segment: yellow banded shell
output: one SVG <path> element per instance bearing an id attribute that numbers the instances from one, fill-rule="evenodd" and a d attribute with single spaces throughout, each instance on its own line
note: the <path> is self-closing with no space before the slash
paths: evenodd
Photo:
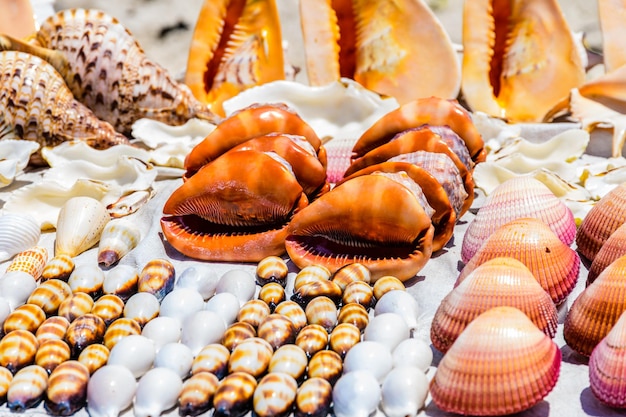
<path id="1" fill-rule="evenodd" d="M 256 331 L 254 327 L 250 324 L 245 322 L 235 322 L 227 328 L 222 339 L 222 344 L 231 352 L 239 343 L 245 339 L 257 336 Z"/>
<path id="2" fill-rule="evenodd" d="M 65 339 L 72 351 L 72 357 L 77 357 L 86 346 L 96 343 L 101 343 L 105 333 L 106 327 L 103 320 L 99 316 L 89 313 L 76 318 L 69 326 L 66 333 Z"/>
<path id="3" fill-rule="evenodd" d="M 26 330 L 14 330 L 4 336 L 0 342 L 0 366 L 6 367 L 10 371 L 14 373 L 26 366 L 33 364 L 39 344 L 35 336 L 30 332 Z"/>
<path id="4" fill-rule="evenodd" d="M 254 392 L 257 387 L 257 380 L 250 374 L 243 372 L 233 372 L 224 378 L 218 386 L 213 399 L 214 415 L 235 416 L 243 415 L 247 412 L 252 409 L 252 400 Z"/>
<path id="5" fill-rule="evenodd" d="M 277 256 L 268 256 L 257 263 L 256 274 L 256 280 L 259 285 L 263 286 L 268 283 L 273 282 L 277 283 L 284 287 L 286 283 L 286 279 L 288 274 L 288 267 L 284 259 Z"/>
<path id="6" fill-rule="evenodd" d="M 304 309 L 299 305 L 295 302 L 290 300 L 286 300 L 278 304 L 274 312 L 276 314 L 280 314 L 286 317 L 291 321 L 295 328 L 297 333 L 304 327 L 308 324 L 306 315 Z"/>
<path id="7" fill-rule="evenodd" d="M 296 302 L 304 307 L 312 300 L 318 297 L 326 297 L 333 301 L 336 305 L 340 303 L 342 295 L 342 291 L 338 284 L 329 280 L 321 280 L 303 284 L 296 290 L 294 290 L 294 294 L 291 296 L 291 300 Z"/>
<path id="8" fill-rule="evenodd" d="M 70 323 L 67 318 L 60 316 L 51 316 L 44 321 L 37 330 L 35 334 L 37 339 L 40 344 L 47 340 L 56 339 L 64 339 L 67 329 Z"/>
<path id="9" fill-rule="evenodd" d="M 337 323 L 338 314 L 336 305 L 331 299 L 325 296 L 319 296 L 312 299 L 307 305 L 305 309 L 305 313 L 309 324 L 317 324 L 321 326 L 329 333 L 334 328 Z"/>
<path id="10" fill-rule="evenodd" d="M 256 329 L 270 313 L 270 307 L 266 303 L 261 300 L 256 299 L 245 302 L 241 307 L 237 316 L 236 320 L 240 322 L 245 322 L 250 324 Z"/>
<path id="11" fill-rule="evenodd" d="M 73 414 L 85 405 L 87 397 L 87 388 L 90 376 L 90 373 L 87 367 L 78 361 L 72 360 L 60 364 L 52 373 L 49 378 L 44 405 L 46 410 L 53 415 L 61 415 L 65 416 Z"/>
<path id="12" fill-rule="evenodd" d="M 270 307 L 270 311 L 273 312 L 278 304 L 285 300 L 285 291 L 283 287 L 278 283 L 274 282 L 270 282 L 262 286 L 260 290 L 258 295 L 258 299 L 262 300 Z"/>
<path id="13" fill-rule="evenodd" d="M 371 275 L 369 269 L 364 265 L 360 263 L 357 262 L 346 265 L 340 268 L 332 275 L 331 280 L 337 284 L 343 291 L 347 285 L 351 282 L 358 281 L 362 281 L 369 284 L 371 280 Z"/>
<path id="14" fill-rule="evenodd" d="M 264 376 L 259 382 L 255 390 L 253 397 L 253 407 L 255 415 L 259 417 L 270 417 L 284 415 L 289 413 L 295 401 L 298 386 L 296 380 L 289 374 L 278 372 L 273 372 Z"/>
<path id="15" fill-rule="evenodd" d="M 283 345 L 293 343 L 297 333 L 293 324 L 288 318 L 278 314 L 269 314 L 259 326 L 257 330 L 257 336 L 269 342 L 273 349 L 276 349 Z"/>
<path id="16" fill-rule="evenodd" d="M 180 415 L 188 415 L 195 416 L 205 413 L 213 407 L 213 399 L 220 381 L 213 373 L 203 371 L 194 374 L 184 382 L 182 390 L 179 397 L 178 404 Z"/>
<path id="17" fill-rule="evenodd" d="M 407 290 L 403 282 L 395 276 L 388 275 L 378 278 L 380 279 L 376 280 L 373 286 L 374 296 L 377 300 L 381 298 L 386 292 L 393 290 Z"/>
<path id="18" fill-rule="evenodd" d="M 92 374 L 96 371 L 102 367 L 107 364 L 108 359 L 110 351 L 107 347 L 102 344 L 97 343 L 88 346 L 82 350 L 78 357 L 78 361 L 85 365 L 89 371 L 90 374 Z"/>
<path id="19" fill-rule="evenodd" d="M 343 358 L 352 347 L 361 341 L 361 333 L 359 328 L 352 324 L 348 323 L 343 323 L 337 325 L 330 334 L 329 339 L 329 348 L 339 354 Z"/>
<path id="20" fill-rule="evenodd" d="M 230 373 L 239 372 L 244 372 L 249 374 L 256 378 L 258 378 L 264 374 L 269 367 L 269 363 L 273 354 L 273 348 L 264 340 L 256 337 L 245 340 L 236 347 L 231 353 L 228 364 L 228 370 Z"/>
<path id="21" fill-rule="evenodd" d="M 320 377 L 329 381 L 333 386 L 343 372 L 343 364 L 341 356 L 337 353 L 331 350 L 321 350 L 312 357 L 309 362 L 307 374 L 308 378 Z"/>
<path id="22" fill-rule="evenodd" d="M 333 386 L 326 379 L 318 377 L 313 377 L 306 380 L 301 384 L 297 392 L 295 403 L 295 415 L 298 417 L 310 417 L 325 416 L 329 414 L 331 407 Z"/>
<path id="23" fill-rule="evenodd" d="M 13 378 L 13 374 L 8 369 L 4 367 L 0 367 L 0 403 L 4 403 L 6 400 L 8 390 L 11 382 Z"/>
<path id="24" fill-rule="evenodd" d="M 114 321 L 122 316 L 124 307 L 125 305 L 122 299 L 115 295 L 111 294 L 106 294 L 96 300 L 92 308 L 91 313 L 100 316 L 104 321 L 107 326 Z"/>
<path id="25" fill-rule="evenodd" d="M 41 276 L 42 281 L 53 279 L 58 279 L 64 281 L 68 280 L 75 267 L 75 263 L 72 257 L 66 254 L 58 254 L 48 261 L 43 270 Z"/>
<path id="26" fill-rule="evenodd" d="M 27 303 L 38 305 L 49 316 L 56 314 L 62 302 L 72 294 L 72 290 L 66 282 L 55 278 L 51 278 L 39 284 L 39 286 L 32 292 L 27 301 Z"/>
<path id="27" fill-rule="evenodd" d="M 346 285 L 342 295 L 342 302 L 344 305 L 350 303 L 356 303 L 361 304 L 367 309 L 373 304 L 374 300 L 373 289 L 371 285 L 363 281 L 355 281 Z"/>
<path id="28" fill-rule="evenodd" d="M 317 324 L 309 324 L 302 329 L 298 334 L 295 341 L 295 344 L 304 350 L 305 354 L 310 358 L 318 352 L 326 348 L 328 344 L 329 334 L 323 327 Z"/>
<path id="29" fill-rule="evenodd" d="M 294 282 L 294 292 L 298 291 L 304 284 L 325 280 L 329 280 L 331 277 L 331 272 L 325 266 L 319 265 L 309 265 L 301 269 L 296 275 Z"/>
<path id="30" fill-rule="evenodd" d="M 304 375 L 308 363 L 308 359 L 306 354 L 302 348 L 294 344 L 288 344 L 282 346 L 275 351 L 270 361 L 268 371 L 271 373 L 276 372 L 280 372 L 288 374 L 296 380 L 300 380 Z"/>
<path id="31" fill-rule="evenodd" d="M 93 306 L 94 302 L 93 298 L 88 294 L 81 292 L 75 292 L 60 303 L 58 310 L 58 315 L 67 319 L 71 323 L 78 317 L 82 316 L 90 312 Z"/>
<path id="32" fill-rule="evenodd" d="M 113 219 L 105 225 L 99 243 L 97 259 L 99 264 L 108 267 L 116 263 L 124 256 L 137 246 L 141 238 L 141 234 L 139 228 L 131 222 L 125 219 Z"/>
<path id="33" fill-rule="evenodd" d="M 107 328 L 103 338 L 103 343 L 110 351 L 120 339 L 130 335 L 138 335 L 142 332 L 140 325 L 134 320 L 129 318 L 121 317 L 112 322 Z"/>
<path id="34" fill-rule="evenodd" d="M 125 302 L 133 295 L 137 292 L 137 285 L 139 277 L 137 270 L 133 267 L 129 265 L 118 265 L 106 273 L 103 285 L 103 290 L 104 294 L 111 294 L 116 295 Z"/>
<path id="35" fill-rule="evenodd" d="M 69 346 L 64 340 L 56 339 L 50 339 L 40 344 L 35 357 L 35 364 L 40 366 L 46 370 L 49 374 L 60 364 L 70 359 L 71 352 Z"/>
<path id="36" fill-rule="evenodd" d="M 175 281 L 175 269 L 172 263 L 166 259 L 153 259 L 144 266 L 139 275 L 138 284 L 138 291 L 151 293 L 160 301 L 173 289 Z"/>
<path id="37" fill-rule="evenodd" d="M 349 303 L 342 306 L 339 312 L 338 317 L 338 324 L 347 323 L 351 324 L 356 326 L 362 333 L 367 326 L 369 322 L 369 315 L 367 311 L 363 305 L 356 303 Z"/>
<path id="38" fill-rule="evenodd" d="M 231 353 L 224 345 L 218 343 L 214 343 L 208 345 L 201 349 L 192 362 L 191 371 L 193 375 L 202 372 L 209 372 L 216 376 L 219 380 L 227 374 L 229 361 Z"/>
<path id="39" fill-rule="evenodd" d="M 37 365 L 29 365 L 19 370 L 14 376 L 9 386 L 7 394 L 7 405 L 12 412 L 22 412 L 29 408 L 36 406 L 43 398 L 48 386 L 48 374 L 45 369 Z"/>
<path id="40" fill-rule="evenodd" d="M 5 320 L 3 326 L 3 330 L 5 334 L 18 329 L 26 330 L 34 334 L 42 323 L 46 320 L 46 313 L 38 305 L 32 304 L 25 304 L 18 307 L 9 314 Z"/>

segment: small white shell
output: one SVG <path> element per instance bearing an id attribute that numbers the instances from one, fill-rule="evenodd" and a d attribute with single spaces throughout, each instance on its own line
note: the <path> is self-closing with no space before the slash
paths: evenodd
<path id="1" fill-rule="evenodd" d="M 425 373 L 421 370 L 411 366 L 392 369 L 383 382 L 381 391 L 382 395 L 381 407 L 387 417 L 415 417 L 420 409 L 424 406 L 428 393 L 428 386 L 429 382 Z"/>
<path id="2" fill-rule="evenodd" d="M 107 365 L 121 365 L 127 367 L 137 379 L 145 374 L 153 365 L 156 355 L 155 343 L 150 339 L 141 335 L 128 335 L 117 342 L 110 352 Z"/>
<path id="3" fill-rule="evenodd" d="M 421 339 L 414 338 L 410 338 L 401 342 L 392 352 L 393 368 L 408 367 L 416 367 L 424 372 L 427 372 L 433 360 L 433 353 L 430 345 Z"/>
<path id="4" fill-rule="evenodd" d="M 337 381 L 333 389 L 333 394 L 334 412 L 336 417 L 367 417 L 373 414 L 377 408 L 381 399 L 381 389 L 378 380 L 369 371 L 359 370 L 342 375 Z"/>
<path id="5" fill-rule="evenodd" d="M 386 346 L 391 352 L 404 340 L 408 339 L 410 335 L 409 329 L 401 315 L 394 313 L 383 313 L 372 317 L 364 331 L 363 338 L 364 341 L 376 341 Z"/>
<path id="6" fill-rule="evenodd" d="M 170 317 L 160 316 L 148 322 L 142 330 L 142 335 L 152 340 L 155 344 L 155 350 L 158 352 L 162 346 L 168 343 L 172 343 L 179 342 L 182 332 L 182 323 L 178 319 Z"/>
<path id="7" fill-rule="evenodd" d="M 98 250 L 98 263 L 107 267 L 116 263 L 124 256 L 137 246 L 141 238 L 141 233 L 138 227 L 133 223 L 126 219 L 114 219 L 107 223 L 102 232 L 100 239 Z"/>
<path id="8" fill-rule="evenodd" d="M 7 300 L 12 310 L 25 303 L 30 295 L 35 289 L 37 286 L 35 279 L 28 273 L 21 271 L 12 271 L 4 274 L 0 279 L 0 296 Z"/>
<path id="9" fill-rule="evenodd" d="M 99 201 L 90 197 L 72 197 L 61 208 L 58 215 L 55 248 L 55 254 L 66 254 L 70 256 L 75 256 L 89 249 L 99 241 L 102 232 L 110 217 L 105 206 Z"/>
<path id="10" fill-rule="evenodd" d="M 216 312 L 205 310 L 201 310 L 191 315 L 183 322 L 182 329 L 181 342 L 189 347 L 195 356 L 205 346 L 212 343 L 220 342 L 225 332 L 226 327 L 221 317 Z"/>
<path id="11" fill-rule="evenodd" d="M 152 368 L 138 381 L 133 410 L 135 417 L 149 417 L 160 416 L 164 411 L 172 408 L 176 405 L 179 395 L 182 390 L 183 384 L 182 380 L 176 372 L 167 368 Z"/>
<path id="12" fill-rule="evenodd" d="M 175 287 L 188 288 L 196 289 L 202 296 L 204 300 L 207 300 L 214 295 L 218 280 L 217 275 L 213 269 L 207 267 L 193 266 L 185 269 L 180 275 L 175 283 Z"/>
<path id="13" fill-rule="evenodd" d="M 406 323 L 411 333 L 413 333 L 417 330 L 420 311 L 418 303 L 414 296 L 409 293 L 409 292 L 401 290 L 393 290 L 386 293 L 378 300 L 374 309 L 375 315 L 378 315 L 384 313 L 395 313 L 401 316 Z"/>
<path id="14" fill-rule="evenodd" d="M 154 362 L 154 367 L 157 368 L 159 367 L 168 368 L 174 371 L 181 378 L 186 378 L 190 373 L 194 357 L 190 349 L 185 345 L 181 343 L 171 342 L 162 346 L 157 353 Z"/>
<path id="15" fill-rule="evenodd" d="M 344 374 L 351 373 L 355 371 L 366 371 L 375 377 L 381 384 L 392 368 L 392 356 L 387 346 L 379 342 L 371 341 L 363 341 L 352 347 L 347 353 L 344 359 L 343 370 Z"/>
<path id="16" fill-rule="evenodd" d="M 158 316 L 160 309 L 159 301 L 154 294 L 146 292 L 138 292 L 129 298 L 126 303 L 124 309 L 123 317 L 131 318 L 137 321 L 142 327 L 151 320 Z"/>
<path id="17" fill-rule="evenodd" d="M 128 368 L 120 365 L 105 365 L 94 372 L 88 383 L 87 394 L 87 408 L 88 412 L 91 417 L 117 417 L 124 410 L 131 406 L 137 387 L 136 379 Z"/>
<path id="18" fill-rule="evenodd" d="M 0 218 L 0 262 L 7 260 L 19 253 L 34 246 L 38 243 L 41 233 L 39 225 L 35 219 L 30 214 L 14 213 L 5 213 Z"/>
<path id="19" fill-rule="evenodd" d="M 218 293 L 205 302 L 204 309 L 209 311 L 213 311 L 219 315 L 224 320 L 226 327 L 227 327 L 234 323 L 240 310 L 240 303 L 238 297 L 231 293 L 226 292 L 224 293 Z"/>
<path id="20" fill-rule="evenodd" d="M 182 322 L 190 315 L 204 308 L 204 301 L 201 295 L 193 288 L 173 288 L 175 289 L 166 295 L 161 302 L 160 312 L 159 315 L 175 318 Z"/>
<path id="21" fill-rule="evenodd" d="M 254 297 L 256 289 L 256 283 L 254 274 L 244 269 L 232 269 L 222 275 L 219 279 L 215 290 L 216 294 L 224 292 L 228 292 L 235 295 L 238 298 L 241 305 L 250 300 Z"/>

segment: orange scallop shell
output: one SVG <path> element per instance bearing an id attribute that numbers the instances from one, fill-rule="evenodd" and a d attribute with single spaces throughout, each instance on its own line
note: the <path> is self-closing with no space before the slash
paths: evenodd
<path id="1" fill-rule="evenodd" d="M 626 246 L 625 242 L 626 236 L 626 223 L 620 226 L 609 236 L 593 259 L 587 275 L 587 285 L 591 284 L 605 268 L 618 258 L 626 254 Z"/>

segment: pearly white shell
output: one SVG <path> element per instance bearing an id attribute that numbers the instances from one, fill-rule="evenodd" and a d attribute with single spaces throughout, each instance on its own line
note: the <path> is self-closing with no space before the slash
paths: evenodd
<path id="1" fill-rule="evenodd" d="M 413 333 L 417 330 L 420 311 L 418 302 L 413 295 L 406 291 L 398 290 L 393 290 L 386 293 L 378 300 L 374 309 L 375 315 L 386 313 L 395 313 L 401 316 L 407 325 L 411 333 Z"/>
<path id="2" fill-rule="evenodd" d="M 238 315 L 240 308 L 240 302 L 236 295 L 226 292 L 216 294 L 207 301 L 204 306 L 204 310 L 213 311 L 219 315 L 224 321 L 227 327 L 234 323 Z"/>
<path id="3" fill-rule="evenodd" d="M 153 365 L 156 355 L 155 343 L 150 339 L 141 335 L 128 335 L 117 342 L 110 352 L 107 364 L 112 365 L 121 365 L 126 367 L 131 371 L 135 378 L 138 378 L 145 374 Z"/>
<path id="4" fill-rule="evenodd" d="M 160 416 L 164 411 L 172 408 L 176 405 L 179 394 L 182 390 L 183 384 L 182 380 L 178 374 L 172 370 L 167 368 L 152 368 L 138 381 L 133 410 L 135 417 L 151 417 Z"/>
<path id="5" fill-rule="evenodd" d="M 213 269 L 207 267 L 193 266 L 185 269 L 178 278 L 175 284 L 176 287 L 187 288 L 192 288 L 198 291 L 202 296 L 204 300 L 207 300 L 214 295 L 218 280 L 217 275 Z"/>
<path id="6" fill-rule="evenodd" d="M 176 318 L 163 316 L 159 316 L 148 322 L 142 329 L 142 335 L 152 340 L 155 344 L 155 350 L 158 352 L 164 344 L 179 342 L 182 332 L 182 322 Z"/>
<path id="7" fill-rule="evenodd" d="M 98 250 L 98 263 L 107 267 L 116 263 L 129 252 L 136 247 L 141 239 L 141 233 L 138 227 L 133 223 L 126 219 L 114 219 L 107 223 L 102 232 L 100 239 Z"/>
<path id="8" fill-rule="evenodd" d="M 117 417 L 123 411 L 131 406 L 137 387 L 136 379 L 128 368 L 120 365 L 110 365 L 108 364 L 95 371 L 88 382 L 87 393 L 87 409 L 91 417 Z"/>
<path id="9" fill-rule="evenodd" d="M 12 310 L 26 302 L 31 294 L 37 287 L 36 280 L 28 273 L 21 271 L 11 271 L 4 274 L 0 279 L 0 296 L 7 300 Z"/>
<path id="10" fill-rule="evenodd" d="M 189 288 L 174 288 L 174 290 L 167 294 L 162 300 L 159 315 L 175 318 L 181 322 L 182 322 L 190 315 L 204 308 L 204 301 L 202 297 L 195 289 Z"/>
<path id="11" fill-rule="evenodd" d="M 0 188 L 10 185 L 14 181 L 15 177 L 21 173 L 28 164 L 31 155 L 41 147 L 37 142 L 25 140 L 9 139 L 5 138 L 0 141 Z"/>
<path id="12" fill-rule="evenodd" d="M 374 316 L 369 322 L 364 331 L 363 338 L 364 341 L 374 341 L 383 344 L 391 352 L 403 341 L 409 338 L 410 334 L 408 326 L 401 315 L 396 313 L 382 313 Z"/>
<path id="13" fill-rule="evenodd" d="M 377 408 L 381 398 L 381 389 L 378 381 L 369 371 L 359 370 L 342 375 L 337 381 L 333 389 L 333 394 L 334 412 L 336 417 L 369 417 Z"/>
<path id="14" fill-rule="evenodd" d="M 221 317 L 215 312 L 207 310 L 202 310 L 193 314 L 186 318 L 182 325 L 182 329 L 181 342 L 189 347 L 194 355 L 197 355 L 203 347 L 209 344 L 220 342 L 225 332 L 226 328 L 225 324 Z"/>
<path id="15" fill-rule="evenodd" d="M 57 229 L 55 245 L 55 255 L 66 254 L 73 257 L 93 247 L 99 240 L 102 232 L 110 217 L 105 206 L 99 201 L 93 198 L 87 197 L 73 197 L 64 204 L 59 212 L 57 223 Z"/>
<path id="16" fill-rule="evenodd" d="M 228 271 L 221 276 L 218 281 L 215 292 L 218 294 L 223 292 L 227 292 L 233 294 L 238 298 L 241 305 L 250 300 L 254 297 L 256 289 L 256 282 L 254 274 L 246 270 L 237 268 Z"/>
<path id="17" fill-rule="evenodd" d="M 7 260 L 19 253 L 34 246 L 38 243 L 41 233 L 39 225 L 35 219 L 30 214 L 10 213 L 5 213 L 0 218 L 0 262 Z"/>
<path id="18" fill-rule="evenodd" d="M 158 316 L 160 309 L 159 301 L 155 295 L 147 292 L 138 292 L 130 297 L 126 302 L 124 309 L 124 317 L 135 319 L 142 327 L 148 322 Z"/>
<path id="19" fill-rule="evenodd" d="M 415 367 L 408 366 L 394 369 L 387 375 L 382 385 L 381 392 L 382 396 L 381 407 L 387 417 L 415 417 L 420 409 L 424 406 L 428 393 L 428 386 L 429 382 L 425 373 L 421 370 Z"/>
<path id="20" fill-rule="evenodd" d="M 424 372 L 427 372 L 433 360 L 433 352 L 429 344 L 421 339 L 414 338 L 410 338 L 401 342 L 392 352 L 393 368 L 410 367 L 416 367 Z"/>
<path id="21" fill-rule="evenodd" d="M 345 374 L 351 373 L 357 371 L 366 371 L 375 377 L 381 384 L 385 377 L 392 369 L 392 355 L 387 346 L 379 342 L 371 341 L 363 341 L 353 346 L 347 353 L 344 359 L 343 372 Z"/>
<path id="22" fill-rule="evenodd" d="M 181 378 L 185 378 L 189 376 L 194 358 L 190 349 L 185 344 L 174 342 L 170 342 L 162 346 L 157 353 L 154 362 L 154 367 L 157 368 L 161 367 L 171 369 Z"/>

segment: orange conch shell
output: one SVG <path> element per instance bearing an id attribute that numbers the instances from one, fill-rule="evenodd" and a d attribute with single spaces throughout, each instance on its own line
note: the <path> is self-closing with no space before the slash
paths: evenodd
<path id="1" fill-rule="evenodd" d="M 610 72 L 626 64 L 626 28 L 623 23 L 626 16 L 626 1 L 622 0 L 598 0 L 598 10 L 600 25 L 602 36 L 603 61 L 606 71 Z"/>
<path id="2" fill-rule="evenodd" d="M 463 23 L 463 34 L 462 91 L 470 109 L 513 121 L 524 122 L 541 121 L 544 115 L 560 100 L 568 95 L 570 90 L 583 83 L 585 77 L 583 62 L 557 0 L 478 0 L 464 2 Z"/>
<path id="3" fill-rule="evenodd" d="M 456 98 L 460 88 L 460 64 L 448 35 L 436 16 L 423 0 L 376 1 L 354 0 L 301 0 L 300 10 L 308 76 L 311 85 L 323 85 L 336 81 L 341 77 L 351 78 L 371 90 L 396 98 L 400 104 L 422 97 L 436 96 L 446 98 Z"/>
<path id="4" fill-rule="evenodd" d="M 199 100 L 210 105 L 212 110 L 224 117 L 222 103 L 245 89 L 271 81 L 285 79 L 285 74 L 280 21 L 275 0 L 205 0 L 197 20 L 189 53 L 185 82 Z"/>

